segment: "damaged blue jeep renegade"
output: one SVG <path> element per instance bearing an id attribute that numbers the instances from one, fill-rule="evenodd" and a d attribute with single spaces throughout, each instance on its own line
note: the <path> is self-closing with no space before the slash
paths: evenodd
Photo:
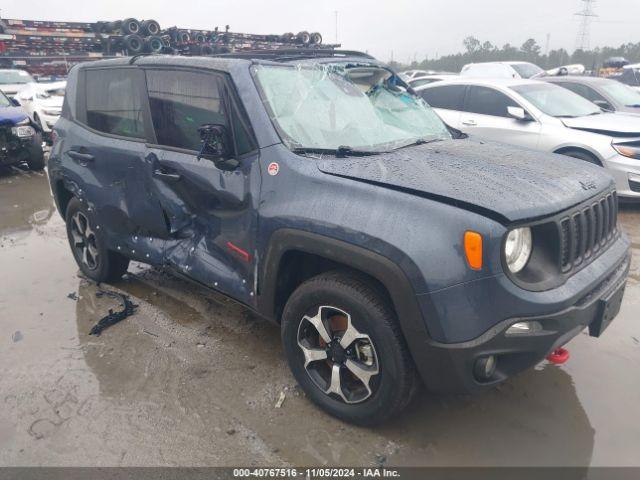
<path id="1" fill-rule="evenodd" d="M 474 140 L 450 128 L 387 66 L 357 51 L 289 55 L 275 53 L 211 57 L 146 56 L 85 63 L 71 70 L 62 117 L 55 128 L 57 136 L 49 161 L 49 176 L 59 211 L 66 221 L 70 247 L 83 274 L 98 282 L 115 281 L 126 272 L 130 260 L 147 263 L 224 294 L 280 325 L 283 347 L 294 376 L 311 400 L 340 419 L 363 425 L 379 424 L 405 408 L 420 382 L 433 392 L 469 392 L 487 389 L 540 362 L 585 329 L 598 338 L 619 311 L 630 263 L 629 241 L 617 226 L 617 201 L 614 183 L 606 170 L 575 159 Z"/>

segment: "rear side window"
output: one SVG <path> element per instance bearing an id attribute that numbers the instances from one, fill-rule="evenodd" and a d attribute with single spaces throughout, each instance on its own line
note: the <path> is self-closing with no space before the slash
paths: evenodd
<path id="1" fill-rule="evenodd" d="M 467 112 L 493 116 L 508 117 L 507 108 L 510 106 L 519 107 L 519 105 L 505 94 L 491 88 L 478 86 L 471 86 L 465 104 L 464 110 Z"/>
<path id="2" fill-rule="evenodd" d="M 426 89 L 418 93 L 422 96 L 422 97 L 431 107 L 452 110 L 461 110 L 466 86 L 462 85 L 446 85 Z"/>
<path id="3" fill-rule="evenodd" d="M 224 104 L 220 90 L 220 83 L 218 77 L 214 74 L 202 72 L 149 70 L 146 72 L 148 93 L 153 124 L 156 134 L 158 144 L 171 147 L 192 150 L 200 150 L 201 144 L 198 129 L 202 124 L 220 124 L 228 127 L 228 120 L 224 110 Z"/>
<path id="4" fill-rule="evenodd" d="M 86 70 L 86 122 L 88 126 L 98 131 L 115 135 L 134 138 L 145 138 L 141 99 L 138 89 L 141 72 L 134 69 L 103 69 L 103 70 Z"/>

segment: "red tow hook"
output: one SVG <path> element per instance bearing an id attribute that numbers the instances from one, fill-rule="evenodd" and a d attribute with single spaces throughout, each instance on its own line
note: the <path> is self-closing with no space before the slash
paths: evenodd
<path id="1" fill-rule="evenodd" d="M 560 347 L 547 356 L 546 359 L 552 363 L 559 365 L 565 363 L 569 359 L 570 355 L 569 351 L 561 347 Z"/>

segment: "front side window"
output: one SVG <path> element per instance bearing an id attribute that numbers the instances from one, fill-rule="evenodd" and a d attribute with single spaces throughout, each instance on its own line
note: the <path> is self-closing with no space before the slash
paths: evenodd
<path id="1" fill-rule="evenodd" d="M 103 69 L 99 70 L 86 70 L 86 122 L 88 126 L 98 131 L 119 136 L 141 139 L 145 137 L 141 100 L 138 87 L 140 79 L 140 72 L 134 69 Z"/>
<path id="2" fill-rule="evenodd" d="M 257 66 L 254 71 L 261 94 L 273 121 L 289 148 L 313 148 L 334 150 L 342 146 L 360 150 L 391 150 L 423 140 L 451 137 L 446 127 L 439 118 L 422 99 L 395 85 L 393 72 L 375 65 L 353 68 L 336 65 L 284 66 Z"/>
<path id="3" fill-rule="evenodd" d="M 201 144 L 198 128 L 205 124 L 215 124 L 228 126 L 228 121 L 224 109 L 224 104 L 220 90 L 220 83 L 217 75 L 205 72 L 195 72 L 175 70 L 147 70 L 146 75 L 147 86 L 152 120 L 156 135 L 158 144 L 171 147 L 190 150 L 200 150 Z"/>
<path id="4" fill-rule="evenodd" d="M 506 95 L 494 89 L 480 86 L 470 86 L 469 93 L 465 105 L 464 111 L 478 114 L 502 117 L 508 117 L 508 106 L 519 107 L 518 104 Z"/>
<path id="5" fill-rule="evenodd" d="M 591 102 L 580 96 L 568 90 L 553 84 L 543 83 L 537 84 L 529 84 L 510 87 L 515 91 L 545 114 L 558 118 L 574 118 L 578 117 L 599 114 L 603 111 Z"/>

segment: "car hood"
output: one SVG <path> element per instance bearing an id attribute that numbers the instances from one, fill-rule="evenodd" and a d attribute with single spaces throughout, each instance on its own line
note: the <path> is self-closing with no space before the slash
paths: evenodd
<path id="1" fill-rule="evenodd" d="M 582 202 L 607 189 L 614 189 L 613 178 L 602 168 L 573 158 L 514 147 L 492 142 L 484 142 L 468 139 L 464 140 L 451 140 L 405 148 L 392 152 L 373 156 L 341 158 L 324 157 L 317 160 L 318 168 L 324 173 L 385 187 L 441 201 L 486 215 L 504 223 L 536 218 L 557 213 Z"/>
<path id="2" fill-rule="evenodd" d="M 561 120 L 567 127 L 616 137 L 631 137 L 640 136 L 640 119 L 635 115 L 623 113 L 603 113 L 603 114 L 573 118 L 562 118 Z"/>
<path id="3" fill-rule="evenodd" d="M 13 125 L 25 119 L 27 115 L 24 110 L 20 107 L 5 107 L 0 109 L 0 125 L 7 125 L 5 124 Z"/>

